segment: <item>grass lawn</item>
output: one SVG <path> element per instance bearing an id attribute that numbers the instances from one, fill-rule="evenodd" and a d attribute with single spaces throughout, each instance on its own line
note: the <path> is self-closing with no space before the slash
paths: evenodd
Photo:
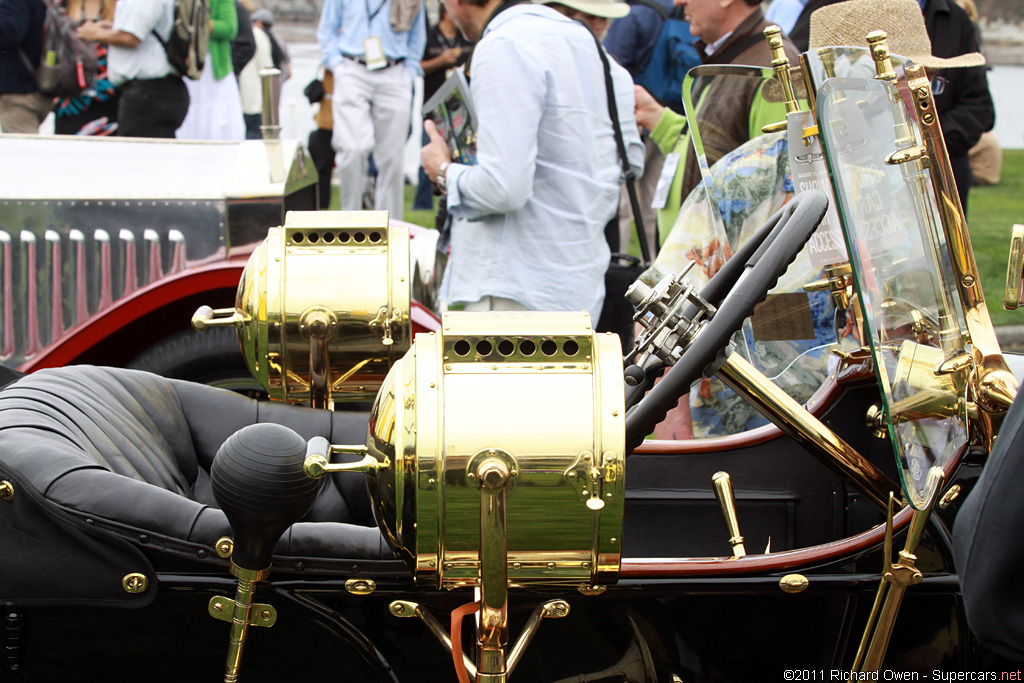
<path id="1" fill-rule="evenodd" d="M 1024 324 L 1024 310 L 1006 311 L 1002 305 L 1005 287 L 1007 263 L 1013 223 L 1024 223 L 1024 150 L 1004 150 L 1004 160 L 1000 185 L 986 187 L 978 186 L 971 189 L 968 207 L 968 223 L 975 255 L 981 275 L 982 283 L 991 316 L 995 325 L 1013 325 Z M 407 185 L 405 189 L 405 221 L 428 227 L 434 227 L 434 211 L 416 211 L 411 208 L 415 187 Z M 332 190 L 332 209 L 338 208 L 338 190 L 336 186 Z M 639 250 L 634 233 L 630 252 L 639 257 Z"/>
<path id="2" fill-rule="evenodd" d="M 981 276 L 983 289 L 994 325 L 1024 325 L 1024 310 L 1006 311 L 1002 305 L 1004 294 L 1011 233 L 1013 224 L 1024 224 L 1024 150 L 1004 150 L 1001 182 L 995 186 L 980 186 L 972 187 L 968 204 L 968 224 L 975 256 Z"/>

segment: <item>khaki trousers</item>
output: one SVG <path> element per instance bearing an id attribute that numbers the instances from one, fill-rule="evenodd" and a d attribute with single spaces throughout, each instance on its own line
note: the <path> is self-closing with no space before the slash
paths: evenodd
<path id="1" fill-rule="evenodd" d="M 42 123 L 53 108 L 53 98 L 44 96 L 37 92 L 30 93 L 10 93 L 0 94 L 0 129 L 3 133 L 32 134 L 37 134 Z"/>

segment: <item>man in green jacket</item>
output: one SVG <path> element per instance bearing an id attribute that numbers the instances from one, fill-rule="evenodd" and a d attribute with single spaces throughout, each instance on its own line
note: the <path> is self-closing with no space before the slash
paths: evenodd
<path id="1" fill-rule="evenodd" d="M 705 64 L 735 64 L 767 67 L 771 65 L 771 54 L 762 31 L 770 25 L 764 18 L 759 0 L 674 0 L 685 7 L 691 33 L 700 40 L 695 44 Z M 755 79 L 717 79 L 717 83 L 698 95 L 698 125 L 709 167 L 728 152 L 761 132 L 761 126 L 785 118 L 784 106 L 751 108 L 756 96 Z M 673 226 L 682 201 L 701 180 L 699 161 L 690 149 L 689 125 L 685 117 L 661 105 L 644 88 L 636 87 L 636 120 L 645 128 L 666 157 L 655 201 L 659 209 L 658 224 L 664 228 Z M 785 54 L 796 64 L 797 52 L 788 39 L 784 39 Z"/>

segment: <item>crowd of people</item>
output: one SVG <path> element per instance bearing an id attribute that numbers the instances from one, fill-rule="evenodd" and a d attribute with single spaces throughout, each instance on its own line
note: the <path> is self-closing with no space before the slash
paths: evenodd
<path id="1" fill-rule="evenodd" d="M 80 94 L 69 98 L 46 97 L 38 91 L 33 67 L 40 59 L 46 4 L 40 0 L 5 0 L 0 6 L 0 129 L 7 133 L 35 133 L 52 111 L 56 135 L 112 135 L 161 138 L 232 140 L 258 137 L 262 118 L 260 69 L 274 66 L 288 76 L 290 59 L 284 44 L 273 33 L 274 16 L 269 9 L 254 10 L 251 0 L 210 0 L 209 50 L 199 79 L 184 78 L 168 60 L 166 46 L 174 23 L 175 1 L 167 0 L 63 0 L 63 8 L 77 27 L 77 35 L 95 48 L 98 60 L 97 78 Z"/>
<path id="2" fill-rule="evenodd" d="M 425 123 L 416 207 L 430 208 L 439 194 L 442 240 L 450 255 L 442 287 L 443 301 L 470 309 L 587 310 L 595 321 L 601 316 L 610 255 L 627 244 L 635 218 L 622 187 L 626 176 L 638 179 L 641 215 L 653 253 L 680 242 L 677 231 L 692 232 L 679 212 L 709 167 L 780 118 L 780 108 L 755 107 L 756 84 L 741 87 L 724 80 L 695 92 L 695 121 L 688 121 L 676 98 L 659 96 L 646 75 L 666 23 L 682 21 L 693 43 L 686 63 L 772 65 L 763 31 L 775 21 L 792 34 L 781 38 L 790 61 L 814 42 L 812 16 L 838 6 L 881 27 L 896 16 L 869 0 L 773 0 L 766 9 L 760 0 L 674 0 L 681 13 L 664 0 L 445 0 L 428 12 L 428 0 L 325 0 L 317 28 L 325 87 L 311 143 L 326 199 L 332 170 L 336 169 L 342 209 L 376 208 L 402 219 L 404 200 L 404 148 L 412 123 L 414 80 L 423 77 L 427 100 L 458 67 L 464 70 L 475 115 L 476 163 L 458 163 L 430 120 Z M 100 64 L 95 86 L 78 97 L 55 101 L 37 93 L 29 65 L 37 61 L 45 4 L 39 0 L 3 0 L 0 7 L 0 127 L 7 132 L 31 132 L 53 110 L 58 133 L 235 140 L 260 136 L 260 70 L 273 65 L 288 74 L 288 53 L 272 33 L 273 14 L 244 0 L 210 0 L 210 46 L 200 77 L 184 79 L 168 62 L 165 46 L 175 16 L 173 0 L 63 0 L 80 36 L 95 45 Z M 924 27 L 915 44 L 901 44 L 908 18 L 889 28 L 894 46 L 933 69 L 936 103 L 964 207 L 970 183 L 969 152 L 995 121 L 975 24 L 955 0 L 904 0 L 917 5 L 913 23 Z M 864 42 L 833 21 L 818 45 Z M 676 252 L 693 255 L 693 238 L 689 250 L 669 249 L 650 272 L 679 270 Z M 702 130 L 702 158 L 691 150 L 693 129 Z M 652 91 L 634 84 L 643 78 Z"/>

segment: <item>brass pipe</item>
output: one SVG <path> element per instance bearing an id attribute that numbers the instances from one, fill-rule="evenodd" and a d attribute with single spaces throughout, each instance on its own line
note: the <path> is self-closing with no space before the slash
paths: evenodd
<path id="1" fill-rule="evenodd" d="M 809 449 L 812 454 L 827 467 L 851 483 L 881 510 L 886 510 L 890 492 L 899 490 L 897 485 L 853 448 L 823 424 L 801 405 L 778 387 L 737 353 L 732 353 L 716 374 L 729 387 L 741 395 L 750 397 L 756 409 L 775 424 L 786 434 Z"/>
<path id="2" fill-rule="evenodd" d="M 238 579 L 236 594 L 229 636 L 229 642 L 224 682 L 229 683 L 235 683 L 238 679 L 242 656 L 253 611 L 253 599 L 258 582 L 265 579 L 269 574 L 269 568 L 258 570 L 247 570 L 232 564 L 231 569 Z"/>
<path id="3" fill-rule="evenodd" d="M 486 458 L 480 463 L 477 473 L 481 493 L 480 522 L 480 609 L 478 617 L 478 640 L 479 650 L 476 682 L 481 683 L 505 683 L 507 676 L 505 649 L 508 638 L 508 589 L 507 566 L 506 494 L 511 474 L 509 467 L 503 460 L 496 458 Z"/>

